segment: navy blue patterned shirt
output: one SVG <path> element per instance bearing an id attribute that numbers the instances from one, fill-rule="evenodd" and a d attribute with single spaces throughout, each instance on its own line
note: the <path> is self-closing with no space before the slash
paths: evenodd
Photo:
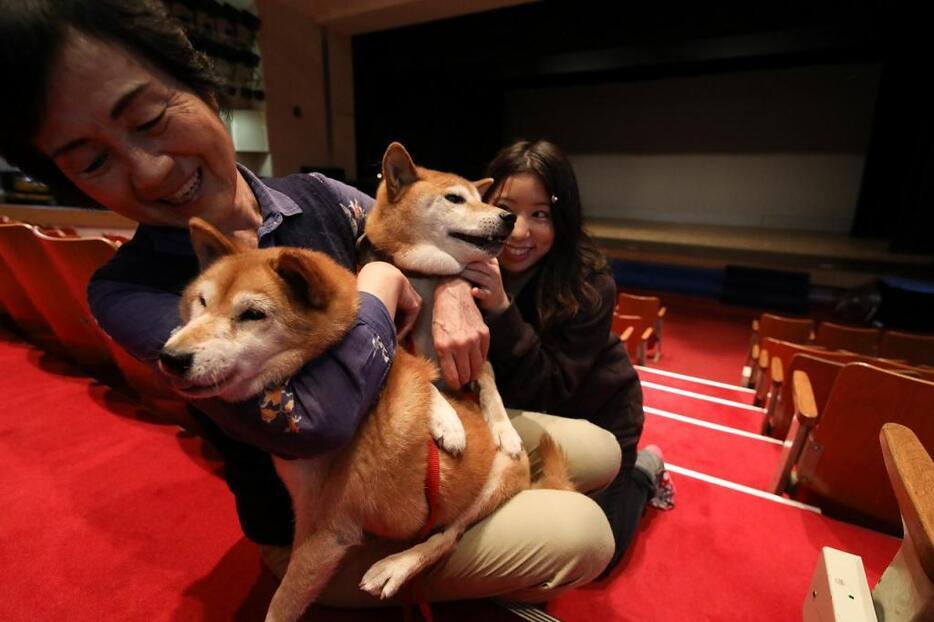
<path id="1" fill-rule="evenodd" d="M 393 321 L 383 303 L 372 295 L 361 293 L 359 318 L 347 337 L 331 350 L 307 364 L 284 387 L 295 400 L 292 421 L 281 418 L 264 422 L 260 409 L 261 395 L 234 405 L 216 398 L 192 402 L 231 437 L 282 457 L 310 457 L 346 444 L 379 394 L 391 363 L 396 340 Z M 179 301 L 183 289 L 200 272 L 187 230 L 140 225 L 133 239 L 122 246 L 113 259 L 95 274 L 88 287 L 89 305 L 99 324 L 111 337 L 139 359 L 153 364 L 172 330 L 180 324 Z M 261 180 L 246 168 L 239 168 L 261 206 L 262 222 L 258 230 L 259 247 L 296 246 L 325 252 L 349 270 L 355 267 L 355 243 L 373 199 L 346 185 L 317 174 Z"/>

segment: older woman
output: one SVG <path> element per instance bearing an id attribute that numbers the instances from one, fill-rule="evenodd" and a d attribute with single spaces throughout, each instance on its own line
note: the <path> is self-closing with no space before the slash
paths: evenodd
<path id="1" fill-rule="evenodd" d="M 219 118 L 217 91 L 208 65 L 156 0 L 0 0 L 0 73 L 10 87 L 0 99 L 0 155 L 51 184 L 77 190 L 103 206 L 141 223 L 134 237 L 95 276 L 88 290 L 90 306 L 103 329 L 141 360 L 152 361 L 178 321 L 177 306 L 181 289 L 198 272 L 186 226 L 190 217 L 198 215 L 247 246 L 297 245 L 324 251 L 350 269 L 355 265 L 354 243 L 373 199 L 350 187 L 316 174 L 262 180 L 235 162 L 232 144 Z M 233 405 L 204 399 L 191 404 L 202 419 L 209 440 L 221 450 L 244 534 L 263 547 L 268 565 L 279 572 L 292 537 L 292 515 L 287 495 L 274 473 L 268 453 L 303 458 L 346 444 L 379 392 L 396 339 L 394 323 L 406 324 L 420 303 L 405 278 L 392 266 L 379 262 L 365 266 L 357 276 L 361 302 L 360 320 L 342 344 L 307 365 L 290 382 L 299 416 L 299 433 L 289 433 L 285 422 L 263 423 L 257 398 Z M 457 551 L 426 574 L 423 591 L 431 600 L 497 595 L 536 601 L 592 579 L 605 567 L 613 551 L 613 536 L 599 507 L 586 496 L 557 491 L 526 491 L 467 533 Z M 489 341 L 465 281 L 457 280 L 442 286 L 435 309 L 436 341 L 446 381 L 457 386 L 476 375 Z M 351 556 L 321 599 L 332 604 L 374 604 L 356 585 L 363 571 L 395 544 L 374 542 Z M 589 474 L 585 486 L 595 489 L 608 485 L 616 473 L 620 454 L 613 437 L 582 421 L 577 433 L 589 451 L 604 451 L 611 457 L 603 471 Z"/>

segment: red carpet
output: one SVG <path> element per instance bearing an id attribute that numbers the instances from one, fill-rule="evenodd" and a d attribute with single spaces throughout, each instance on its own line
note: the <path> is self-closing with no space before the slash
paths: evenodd
<path id="1" fill-rule="evenodd" d="M 733 405 L 713 402 L 698 398 L 682 395 L 651 386 L 653 384 L 642 381 L 644 405 L 668 412 L 686 416 L 758 434 L 761 430 L 764 417 L 764 411 L 753 407 L 739 404 Z"/>
<path id="2" fill-rule="evenodd" d="M 658 363 L 648 362 L 649 366 L 731 384 L 739 383 L 750 337 L 752 317 L 757 314 L 749 310 L 717 304 L 708 300 L 668 296 L 661 294 L 662 301 L 668 308 L 663 327 L 663 357 Z"/>
<path id="3" fill-rule="evenodd" d="M 674 388 L 701 393 L 706 395 L 744 404 L 751 404 L 754 396 L 754 391 L 737 386 L 724 384 L 719 386 L 706 383 L 704 379 L 690 376 L 679 377 L 671 374 L 677 374 L 661 368 L 647 367 L 638 367 L 638 373 L 642 381 L 660 384 Z M 662 367 L 666 361 L 662 360 L 658 365 Z"/>
<path id="4" fill-rule="evenodd" d="M 681 622 L 751 622 L 800 620 L 801 608 L 821 546 L 829 546 L 861 555 L 872 586 L 899 547 L 896 539 L 851 525 L 675 474 L 678 507 L 668 512 L 650 511 L 623 566 L 607 581 L 570 592 L 549 604 L 548 612 L 564 620 L 612 620 L 616 622 L 676 621 Z"/>
<path id="5" fill-rule="evenodd" d="M 0 393 L 5 398 L 0 414 L 0 493 L 5 509 L 0 515 L 0 582 L 3 586 L 0 621 L 52 621 L 261 620 L 276 585 L 261 566 L 256 547 L 244 539 L 237 524 L 232 497 L 217 472 L 219 464 L 206 455 L 202 442 L 174 428 L 145 423 L 145 413 L 117 393 L 81 375 L 64 364 L 0 333 Z M 445 604 L 435 608 L 445 620 L 516 620 L 514 616 L 488 602 Z M 315 619 L 341 622 L 403 620 L 400 610 L 339 611 L 316 607 Z"/>
<path id="6" fill-rule="evenodd" d="M 768 490 L 768 486 L 779 460 L 782 445 L 697 426 L 647 412 L 641 445 L 656 444 L 663 448 L 666 462 L 762 490 Z"/>

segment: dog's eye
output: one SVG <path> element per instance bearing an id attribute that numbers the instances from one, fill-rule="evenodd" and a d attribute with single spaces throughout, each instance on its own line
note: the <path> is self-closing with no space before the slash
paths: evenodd
<path id="1" fill-rule="evenodd" d="M 202 296 L 204 295 L 199 295 L 198 298 L 198 300 L 202 307 L 206 307 L 206 302 L 204 297 Z"/>
<path id="2" fill-rule="evenodd" d="M 465 198 L 461 195 L 450 193 L 451 194 L 446 194 L 444 198 L 448 201 L 455 204 L 461 204 L 465 202 Z"/>
<path id="3" fill-rule="evenodd" d="M 267 317 L 265 313 L 261 311 L 254 309 L 247 309 L 240 314 L 237 319 L 239 321 L 255 321 L 264 319 Z"/>

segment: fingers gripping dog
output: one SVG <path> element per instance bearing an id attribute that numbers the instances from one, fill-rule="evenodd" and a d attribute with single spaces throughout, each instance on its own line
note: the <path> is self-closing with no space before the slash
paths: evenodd
<path id="1" fill-rule="evenodd" d="M 382 179 L 373 208 L 368 216 L 365 234 L 367 243 L 376 257 L 387 259 L 404 271 L 423 299 L 423 308 L 412 331 L 415 349 L 418 354 L 437 362 L 431 331 L 434 292 L 440 277 L 460 274 L 468 263 L 498 256 L 515 223 L 515 216 L 507 211 L 481 201 L 481 194 L 494 180 L 488 179 L 471 182 L 459 176 L 417 167 L 401 143 L 391 143 L 384 155 L 382 165 Z M 496 387 L 492 365 L 487 361 L 478 382 L 478 394 L 483 414 L 499 447 L 515 458 L 521 453 L 521 440 L 510 421 Z M 457 421 L 436 421 L 437 428 L 456 429 Z M 438 411 L 439 418 L 446 414 Z"/>
<path id="2" fill-rule="evenodd" d="M 361 589 L 381 598 L 391 597 L 413 576 L 451 551 L 464 530 L 521 490 L 532 486 L 527 455 L 514 459 L 499 450 L 476 402 L 443 397 L 433 384 L 439 372 L 431 362 L 398 349 L 379 399 L 346 447 L 309 459 L 273 461 L 291 496 L 295 514 L 295 537 L 288 569 L 270 604 L 267 621 L 296 621 L 325 586 L 349 548 L 362 542 L 365 533 L 392 539 L 414 539 L 430 514 L 423 489 L 433 411 L 444 407 L 455 413 L 467 436 L 467 446 L 459 457 L 441 452 L 437 529 L 423 542 L 375 563 L 361 580 Z M 355 322 L 358 300 L 355 277 L 322 253 L 292 248 L 273 248 L 240 252 L 233 243 L 203 221 L 191 221 L 192 240 L 204 272 L 185 289 L 181 302 L 182 327 L 166 342 L 159 364 L 184 394 L 202 397 L 215 395 L 231 402 L 260 394 L 265 387 L 278 386 L 308 362 L 339 342 Z M 572 489 L 564 454 L 549 438 L 539 448 L 544 467 L 538 487 Z"/>

